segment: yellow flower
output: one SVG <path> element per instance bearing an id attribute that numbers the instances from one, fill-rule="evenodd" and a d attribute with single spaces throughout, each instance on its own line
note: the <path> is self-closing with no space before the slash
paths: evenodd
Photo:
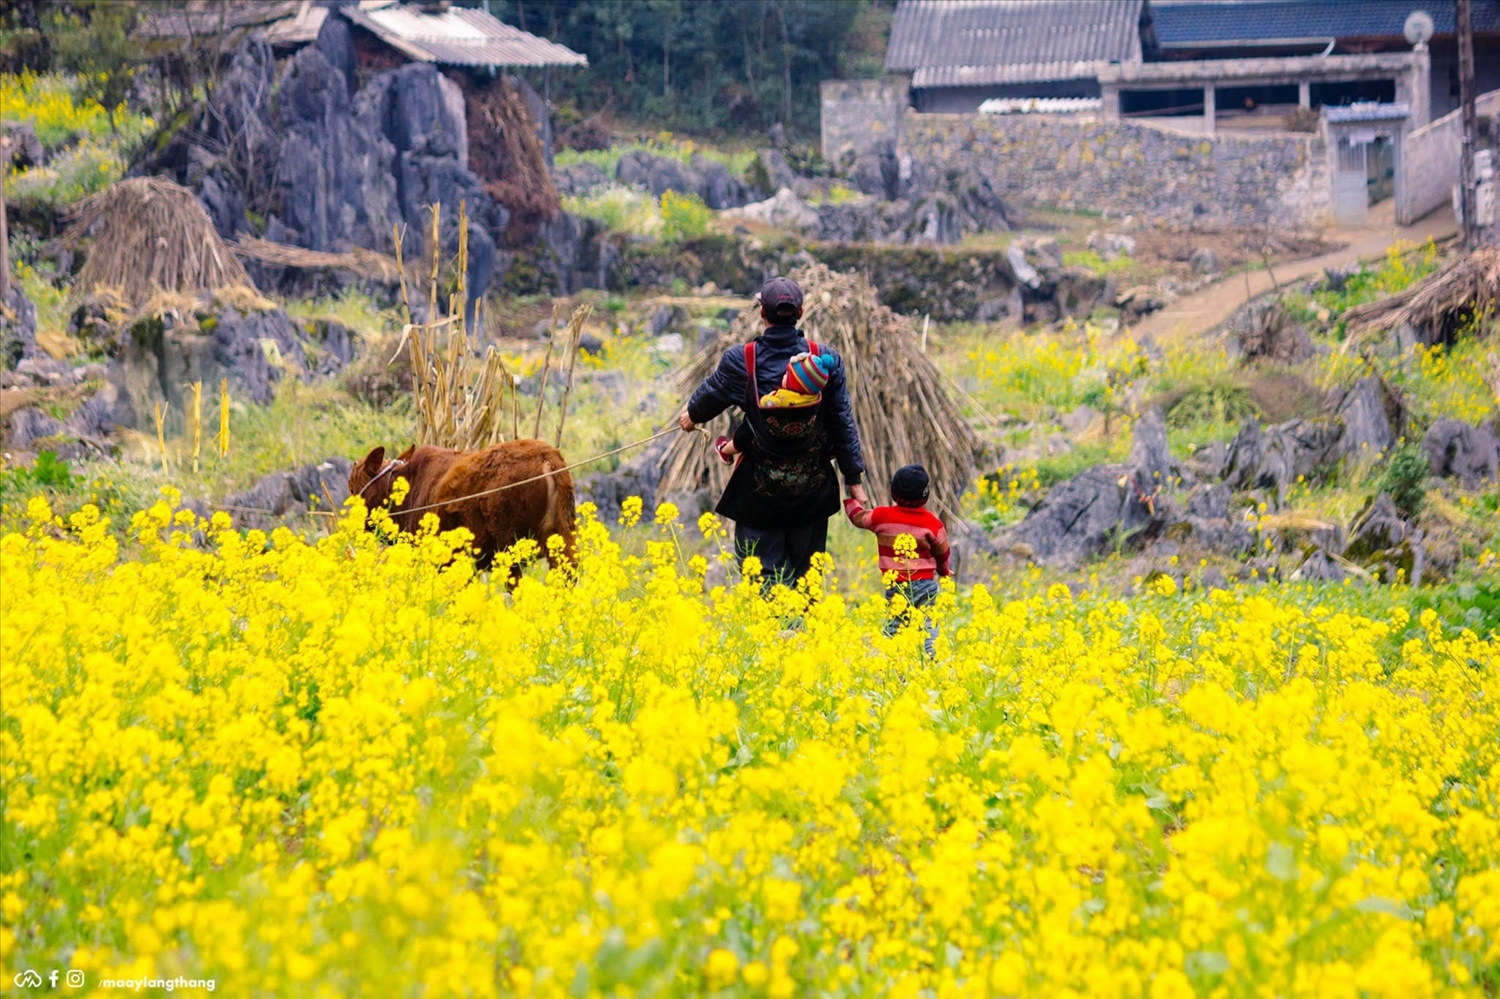
<path id="1" fill-rule="evenodd" d="M 941 632 L 937 663 L 882 632 L 904 599 L 839 587 L 824 556 L 801 589 L 764 588 L 753 557 L 740 585 L 705 587 L 706 557 L 581 516 L 574 561 L 556 570 L 531 564 L 553 540 L 524 539 L 481 573 L 463 551 L 466 533 L 376 536 L 356 500 L 324 538 L 205 525 L 170 491 L 141 512 L 96 503 L 63 516 L 41 497 L 15 502 L 0 544 L 0 794 L 6 843 L 29 863 L 0 870 L 0 940 L 7 968 L 43 967 L 64 951 L 94 979 L 202 975 L 257 995 L 447 993 L 458 982 L 478 996 L 643 995 L 673 981 L 689 991 L 763 995 L 1073 995 L 1482 996 L 1500 965 L 1500 783 L 1495 774 L 1500 641 L 1403 588 L 1267 583 L 1181 591 L 1162 578 L 1120 594 L 1091 576 L 1076 594 L 1038 569 L 940 592 L 929 612 Z"/>
<path id="2" fill-rule="evenodd" d="M 903 533 L 896 536 L 893 545 L 894 554 L 899 559 L 915 559 L 918 553 L 916 541 L 912 535 Z"/>
<path id="3" fill-rule="evenodd" d="M 704 966 L 704 975 L 710 989 L 724 988 L 733 983 L 738 976 L 739 968 L 738 958 L 729 950 L 722 948 L 716 948 L 710 952 Z"/>
<path id="4" fill-rule="evenodd" d="M 643 510 L 643 502 L 639 496 L 629 496 L 622 502 L 619 523 L 626 527 L 633 527 L 639 523 Z"/>

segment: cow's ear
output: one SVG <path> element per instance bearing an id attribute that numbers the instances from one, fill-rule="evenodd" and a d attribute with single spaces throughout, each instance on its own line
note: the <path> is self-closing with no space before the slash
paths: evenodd
<path id="1" fill-rule="evenodd" d="M 365 473 L 372 477 L 379 472 L 384 463 L 385 450 L 384 446 L 377 446 L 371 450 L 362 463 Z"/>

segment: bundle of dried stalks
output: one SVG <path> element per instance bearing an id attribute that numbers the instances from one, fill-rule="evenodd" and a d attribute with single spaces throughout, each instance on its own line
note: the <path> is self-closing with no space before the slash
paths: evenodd
<path id="1" fill-rule="evenodd" d="M 561 209 L 560 198 L 547 167 L 544 151 L 524 99 L 515 86 L 502 76 L 486 88 L 465 87 L 469 148 L 469 166 L 484 182 L 486 191 L 512 214 L 512 219 L 504 234 L 507 245 L 518 245 L 531 239 L 540 223 L 556 218 Z"/>
<path id="2" fill-rule="evenodd" d="M 935 505 L 944 516 L 956 517 L 961 495 L 974 480 L 980 440 L 944 386 L 941 375 L 922 351 L 913 323 L 879 303 L 877 291 L 860 275 L 835 272 L 820 264 L 811 264 L 788 275 L 804 289 L 805 309 L 801 327 L 809 338 L 834 348 L 843 358 L 854 415 L 861 437 L 871 493 L 883 494 L 895 469 L 909 463 L 922 463 L 930 474 Z M 723 429 L 711 429 L 710 435 L 684 434 L 673 438 L 663 460 L 664 473 L 657 495 L 711 486 L 718 491 L 727 481 L 728 473 L 708 442 Z M 679 374 L 679 387 L 685 395 L 712 372 L 725 348 L 752 340 L 765 328 L 757 306 L 743 310 L 726 336 L 697 353 Z M 719 417 L 714 423 L 727 429 L 727 418 Z"/>
<path id="3" fill-rule="evenodd" d="M 347 271 L 369 279 L 393 285 L 400 278 L 396 259 L 371 250 L 356 247 L 345 253 L 321 252 L 241 235 L 231 247 L 240 256 L 276 265 L 306 269 L 335 270 Z"/>
<path id="4" fill-rule="evenodd" d="M 191 191 L 163 178 L 130 178 L 84 200 L 74 211 L 65 238 L 70 242 L 93 236 L 84 265 L 75 284 L 78 294 L 87 294 L 100 285 L 115 288 L 132 306 L 139 307 L 158 292 L 200 293 L 232 285 L 253 285 L 247 273 L 215 230 L 209 216 Z"/>
<path id="5" fill-rule="evenodd" d="M 418 443 L 470 451 L 507 439 L 504 402 L 507 388 L 514 392 L 514 381 L 499 355 L 492 346 L 480 359 L 469 348 L 458 314 L 431 323 L 411 327 L 408 331 Z"/>
<path id="6" fill-rule="evenodd" d="M 463 323 L 463 304 L 467 299 L 467 222 L 465 205 L 460 204 L 459 249 L 453 266 L 457 285 L 447 304 L 447 315 L 440 315 L 438 289 L 441 282 L 442 262 L 439 238 L 441 205 L 433 205 L 428 245 L 434 248 L 430 266 L 428 315 L 435 318 L 425 324 L 406 323 L 402 336 L 409 354 L 413 398 L 416 410 L 418 443 L 469 451 L 522 436 L 521 404 L 515 379 L 492 343 L 480 354 L 474 349 Z M 584 324 L 592 309 L 580 305 L 563 331 L 567 348 L 566 385 L 559 408 L 556 440 L 560 446 L 573 370 Z M 546 399 L 545 387 L 553 353 L 549 345 L 548 360 L 543 370 L 534 423 L 527 429 L 539 439 Z M 402 234 L 396 231 L 397 264 L 404 302 L 408 298 L 404 268 L 400 265 Z M 558 332 L 560 307 L 554 310 L 554 338 Z M 475 329 L 482 328 L 476 305 Z"/>
<path id="7" fill-rule="evenodd" d="M 1395 295 L 1351 309 L 1345 314 L 1346 328 L 1350 335 L 1397 328 L 1408 322 L 1430 343 L 1445 341 L 1465 322 L 1477 315 L 1493 314 L 1500 302 L 1500 247 L 1482 247 L 1442 268 Z"/>

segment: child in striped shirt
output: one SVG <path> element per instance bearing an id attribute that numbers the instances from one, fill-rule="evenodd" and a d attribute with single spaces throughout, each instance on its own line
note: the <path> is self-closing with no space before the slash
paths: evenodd
<path id="1" fill-rule="evenodd" d="M 940 519 L 926 509 L 930 488 L 929 476 L 922 466 L 914 464 L 898 469 L 891 480 L 891 494 L 895 505 L 866 510 L 853 498 L 844 500 L 845 512 L 854 526 L 873 531 L 878 537 L 880 572 L 888 581 L 886 595 L 889 599 L 900 593 L 912 608 L 932 606 L 938 591 L 937 576 L 950 576 L 950 547 L 946 530 Z M 926 654 L 933 657 L 936 629 L 927 618 L 928 636 L 925 645 Z M 892 635 L 899 629 L 904 615 L 895 615 L 886 623 L 885 634 Z M 910 538 L 911 542 L 902 542 L 902 536 Z"/>

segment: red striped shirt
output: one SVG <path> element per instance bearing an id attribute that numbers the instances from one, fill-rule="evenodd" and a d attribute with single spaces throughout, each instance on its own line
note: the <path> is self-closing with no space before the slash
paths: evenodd
<path id="1" fill-rule="evenodd" d="M 882 573 L 895 572 L 900 582 L 950 575 L 950 547 L 946 530 L 940 519 L 923 507 L 883 506 L 866 511 L 853 497 L 844 500 L 845 511 L 854 526 L 870 530 L 876 534 L 879 548 L 879 568 Z M 896 554 L 896 540 L 903 534 L 912 537 L 917 552 L 915 557 L 901 557 Z"/>

